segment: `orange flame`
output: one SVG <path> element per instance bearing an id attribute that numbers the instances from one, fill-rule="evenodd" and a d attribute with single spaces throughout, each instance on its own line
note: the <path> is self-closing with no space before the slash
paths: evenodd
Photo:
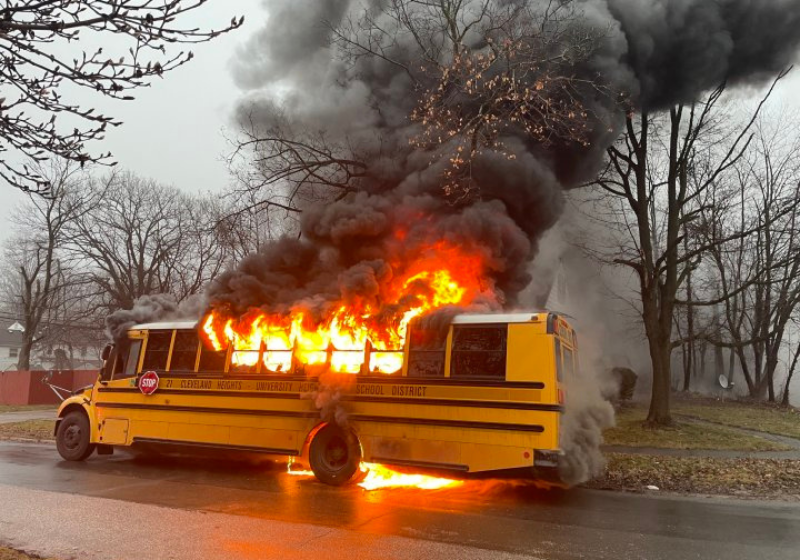
<path id="1" fill-rule="evenodd" d="M 357 484 L 362 488 L 369 491 L 387 488 L 415 488 L 427 490 L 437 490 L 447 488 L 454 488 L 462 485 L 463 481 L 418 474 L 412 474 L 400 473 L 379 464 L 361 462 L 361 471 L 367 475 Z"/>
<path id="2" fill-rule="evenodd" d="M 287 472 L 289 475 L 300 476 L 314 476 L 313 471 L 300 468 L 293 466 L 295 465 L 294 458 L 290 457 L 290 458 L 287 464 Z"/>
<path id="3" fill-rule="evenodd" d="M 436 490 L 448 488 L 455 488 L 463 485 L 464 481 L 419 474 L 400 473 L 380 464 L 374 463 L 361 462 L 360 469 L 363 478 L 357 485 L 363 489 L 369 491 L 392 488 L 414 488 L 426 490 Z M 298 468 L 294 466 L 294 460 L 290 458 L 287 467 L 287 473 L 296 476 L 314 476 L 312 471 Z"/>
<path id="4" fill-rule="evenodd" d="M 261 355 L 260 369 L 275 373 L 287 373 L 299 366 L 313 366 L 338 373 L 356 373 L 369 372 L 389 374 L 398 372 L 402 367 L 404 344 L 409 323 L 415 318 L 443 306 L 468 304 L 481 294 L 492 293 L 491 282 L 484 278 L 484 265 L 480 256 L 469 254 L 444 242 L 439 242 L 429 249 L 427 256 L 409 264 L 397 263 L 378 287 L 378 294 L 350 296 L 336 305 L 322 318 L 312 318 L 310 311 L 297 304 L 290 314 L 268 313 L 256 308 L 238 318 L 225 316 L 218 311 L 209 312 L 201 325 L 207 344 L 219 352 L 232 345 L 232 365 L 236 368 L 256 368 Z"/>

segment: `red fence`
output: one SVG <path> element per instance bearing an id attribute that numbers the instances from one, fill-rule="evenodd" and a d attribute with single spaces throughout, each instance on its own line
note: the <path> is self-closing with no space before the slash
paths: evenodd
<path id="1" fill-rule="evenodd" d="M 51 388 L 42 382 L 48 371 L 9 371 L 0 373 L 0 405 L 54 404 L 60 402 Z M 50 383 L 71 391 L 92 384 L 97 378 L 98 370 L 75 370 L 77 371 L 54 372 Z"/>

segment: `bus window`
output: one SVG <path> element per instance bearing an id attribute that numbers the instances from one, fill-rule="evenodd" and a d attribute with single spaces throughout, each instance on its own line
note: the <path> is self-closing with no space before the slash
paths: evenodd
<path id="1" fill-rule="evenodd" d="M 162 370 L 166 369 L 172 337 L 172 330 L 166 330 L 162 331 L 149 331 L 147 341 L 142 369 L 143 371 L 152 370 Z"/>
<path id="2" fill-rule="evenodd" d="M 101 373 L 101 379 L 104 381 L 108 381 L 112 379 L 117 379 L 122 377 L 123 367 L 123 360 L 120 354 L 122 351 L 115 344 L 111 349 L 104 363 Z"/>
<path id="3" fill-rule="evenodd" d="M 563 359 L 564 371 L 567 378 L 568 379 L 572 377 L 575 371 L 574 364 L 574 355 L 572 350 L 566 346 L 562 346 L 563 350 Z"/>
<path id="4" fill-rule="evenodd" d="M 234 348 L 231 354 L 231 363 L 228 371 L 242 373 L 258 373 L 260 362 L 259 358 L 261 345 L 259 340 L 259 346 L 255 348 L 244 347 L 238 348 Z"/>
<path id="5" fill-rule="evenodd" d="M 556 369 L 556 375 L 558 381 L 562 381 L 563 375 L 563 369 L 562 346 L 560 340 L 557 338 L 555 338 L 555 347 Z"/>
<path id="6" fill-rule="evenodd" d="M 410 328 L 408 368 L 408 377 L 444 377 L 446 341 L 447 332 L 440 333 L 434 330 L 418 328 Z"/>
<path id="7" fill-rule="evenodd" d="M 115 372 L 114 377 L 115 379 L 132 377 L 136 375 L 142 343 L 142 339 L 129 340 L 129 349 L 127 353 L 127 357 L 124 364 L 124 369 L 119 372 Z"/>
<path id="8" fill-rule="evenodd" d="M 194 330 L 178 330 L 176 334 L 171 357 L 169 371 L 175 371 L 194 372 L 199 342 L 198 333 Z"/>
<path id="9" fill-rule="evenodd" d="M 451 377 L 459 377 L 505 379 L 506 369 L 507 325 L 456 325 L 454 329 L 451 362 Z"/>
<path id="10" fill-rule="evenodd" d="M 227 350 L 216 351 L 204 345 L 201 345 L 199 366 L 197 371 L 207 373 L 220 373 L 224 372 L 227 354 Z"/>

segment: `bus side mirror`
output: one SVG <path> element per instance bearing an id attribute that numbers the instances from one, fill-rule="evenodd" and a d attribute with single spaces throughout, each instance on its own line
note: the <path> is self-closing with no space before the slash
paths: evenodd
<path id="1" fill-rule="evenodd" d="M 112 344 L 107 344 L 104 348 L 102 352 L 101 357 L 103 361 L 107 361 L 109 359 L 113 346 Z"/>

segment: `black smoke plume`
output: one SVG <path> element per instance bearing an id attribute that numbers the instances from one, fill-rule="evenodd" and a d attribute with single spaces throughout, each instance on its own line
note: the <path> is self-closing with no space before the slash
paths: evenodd
<path id="1" fill-rule="evenodd" d="M 408 141 L 419 129 L 408 117 L 419 102 L 420 91 L 401 66 L 387 62 L 422 60 L 420 49 L 386 13 L 388 6 L 403 4 L 412 12 L 416 7 L 401 0 L 347 1 L 288 0 L 268 2 L 269 21 L 241 52 L 235 67 L 240 85 L 254 91 L 238 106 L 238 119 L 270 129 L 278 118 L 290 123 L 293 130 L 324 131 L 331 143 L 352 145 L 369 167 L 354 185 L 362 192 L 335 201 L 305 204 L 299 239 L 282 239 L 249 258 L 219 281 L 211 292 L 212 305 L 222 305 L 239 314 L 254 306 L 286 313 L 300 300 L 318 309 L 331 299 L 340 301 L 355 293 L 375 293 L 375 283 L 393 272 L 387 257 L 401 251 L 411 259 L 415 250 L 434 239 L 446 239 L 486 255 L 494 306 L 511 307 L 530 280 L 529 263 L 536 253 L 538 238 L 557 221 L 563 206 L 561 192 L 593 176 L 628 109 L 652 110 L 691 100 L 726 80 L 731 84 L 757 84 L 792 63 L 800 37 L 800 1 L 698 0 L 575 0 L 565 25 L 594 31 L 596 38 L 589 55 L 570 69 L 580 78 L 603 85 L 610 94 L 600 96 L 592 89 L 581 102 L 590 109 L 588 146 L 557 142 L 545 146 L 510 128 L 503 139 L 504 154 L 486 151 L 475 159 L 471 177 L 478 195 L 455 203 L 442 192 L 442 176 L 451 155 L 445 147 L 438 153 L 425 152 Z M 384 48 L 384 58 L 369 55 L 343 61 L 335 32 L 368 12 L 395 41 Z M 521 0 L 495 0 L 495 7 L 548 4 Z M 411 230 L 399 249 L 393 235 L 400 226 Z M 287 90 L 280 103 L 275 102 L 273 85 Z M 464 39 L 479 49 L 482 39 L 476 33 Z"/>

